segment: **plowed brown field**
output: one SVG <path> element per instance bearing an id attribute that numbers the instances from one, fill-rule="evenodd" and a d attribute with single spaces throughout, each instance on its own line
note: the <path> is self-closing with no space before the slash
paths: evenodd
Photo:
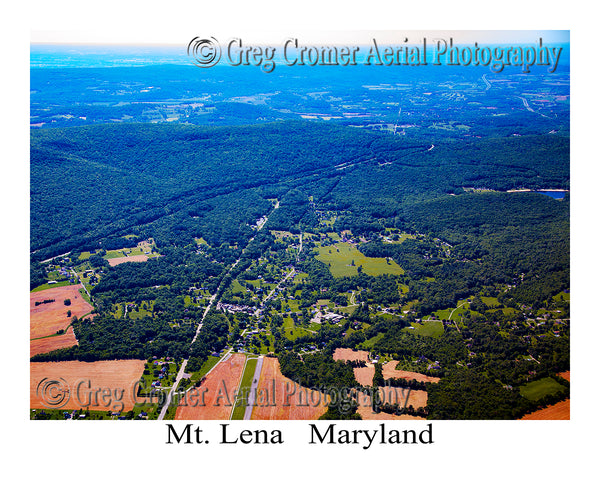
<path id="1" fill-rule="evenodd" d="M 372 364 L 368 364 L 364 367 L 356 367 L 353 369 L 355 378 L 360 385 L 364 386 L 372 386 L 375 370 L 375 366 Z"/>
<path id="2" fill-rule="evenodd" d="M 439 382 L 440 378 L 409 371 L 397 370 L 395 368 L 399 361 L 391 361 L 383 366 L 383 375 L 385 380 L 392 378 L 403 378 L 409 380 L 415 380 L 421 382 L 430 382 L 435 383 Z"/>
<path id="3" fill-rule="evenodd" d="M 549 406 L 526 415 L 521 420 L 570 420 L 570 399 L 566 399 L 554 405 Z"/>
<path id="4" fill-rule="evenodd" d="M 348 348 L 337 348 L 333 355 L 333 359 L 337 361 L 339 360 L 344 361 L 353 361 L 357 360 L 366 362 L 367 364 L 369 361 L 369 352 L 365 351 L 354 351 Z"/>
<path id="5" fill-rule="evenodd" d="M 83 299 L 79 291 L 80 285 L 69 285 L 30 293 L 30 338 L 32 339 L 46 336 L 54 334 L 61 329 L 66 329 L 71 322 L 73 316 L 80 317 L 92 311 L 93 307 Z M 34 302 L 41 302 L 54 299 L 54 302 L 43 304 L 36 306 Z M 66 299 L 71 299 L 71 305 L 67 306 L 63 304 Z M 71 318 L 67 317 L 67 312 L 71 311 Z"/>
<path id="6" fill-rule="evenodd" d="M 58 349 L 67 348 L 78 344 L 78 342 L 73 331 L 73 327 L 69 327 L 65 333 L 61 335 L 33 340 L 30 341 L 30 358 L 38 354 L 50 352 Z"/>
<path id="7" fill-rule="evenodd" d="M 144 255 L 133 255 L 125 257 L 111 258 L 107 260 L 110 266 L 113 266 L 118 265 L 123 263 L 134 262 L 145 262 L 148 260 L 148 256 Z"/>
<path id="8" fill-rule="evenodd" d="M 302 387 L 281 374 L 278 358 L 265 357 L 263 363 L 256 396 L 256 404 L 253 408 L 251 420 L 316 420 L 327 411 L 326 403 L 330 400 L 322 393 Z"/>
<path id="9" fill-rule="evenodd" d="M 405 414 L 395 415 L 384 412 L 375 413 L 372 409 L 369 396 L 359 391 L 358 396 L 359 405 L 357 411 L 361 416 L 363 420 L 424 420 L 425 418 Z M 410 392 L 406 406 L 407 407 L 412 404 L 415 409 L 419 407 L 415 406 L 425 406 L 427 401 L 427 392 L 414 390 Z M 398 401 L 401 407 L 404 406 L 404 402 L 406 399 L 406 394 L 402 392 L 398 392 Z M 390 399 L 388 396 L 384 397 L 384 395 L 389 395 L 390 391 L 385 391 L 380 387 L 380 398 L 386 401 Z M 414 395 L 417 392 L 421 393 Z"/>
<path id="10" fill-rule="evenodd" d="M 197 387 L 195 392 L 190 391 L 185 399 L 185 406 L 181 401 L 176 411 L 175 420 L 229 420 L 242 374 L 244 369 L 246 357 L 242 354 L 232 354 L 225 360 L 216 365 L 201 385 Z"/>
<path id="11" fill-rule="evenodd" d="M 114 360 L 110 361 L 86 362 L 75 361 L 55 362 L 30 362 L 30 408 L 58 408 L 66 410 L 79 409 L 85 409 L 107 411 L 118 411 L 121 405 L 123 411 L 131 410 L 135 402 L 135 391 L 136 383 L 141 377 L 145 364 L 145 360 Z M 69 400 L 64 403 L 60 399 Z"/>

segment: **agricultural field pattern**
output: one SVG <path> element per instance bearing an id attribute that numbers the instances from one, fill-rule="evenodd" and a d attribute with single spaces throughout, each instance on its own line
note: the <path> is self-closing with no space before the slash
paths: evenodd
<path id="1" fill-rule="evenodd" d="M 30 418 L 70 420 L 284 420 L 569 419 L 570 382 L 570 75 L 568 59 L 553 72 L 538 66 L 526 74 L 514 67 L 495 74 L 482 67 L 396 68 L 298 68 L 267 73 L 252 67 L 197 68 L 164 50 L 133 52 L 99 47 L 32 46 L 30 106 Z"/>

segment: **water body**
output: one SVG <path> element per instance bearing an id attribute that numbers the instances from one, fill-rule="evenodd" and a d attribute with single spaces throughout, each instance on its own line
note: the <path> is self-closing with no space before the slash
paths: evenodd
<path id="1" fill-rule="evenodd" d="M 536 193 L 538 193 L 549 196 L 552 198 L 559 200 L 559 199 L 563 199 L 565 196 L 566 191 L 539 191 Z"/>

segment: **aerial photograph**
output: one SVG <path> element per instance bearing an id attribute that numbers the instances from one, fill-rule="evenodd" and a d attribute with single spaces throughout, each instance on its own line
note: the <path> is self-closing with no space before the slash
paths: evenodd
<path id="1" fill-rule="evenodd" d="M 390 0 L 271 0 L 98 2 L 30 0 L 7 9 L 3 30 L 3 217 L 4 393 L 1 397 L 6 420 L 3 470 L 43 478 L 283 478 L 287 480 L 407 477 L 413 479 L 561 479 L 573 477 L 575 465 L 593 473 L 599 425 L 589 405 L 600 393 L 596 380 L 598 240 L 597 81 L 600 62 L 593 15 L 572 2 L 507 0 L 488 6 L 472 0 L 409 2 Z"/>
<path id="2" fill-rule="evenodd" d="M 188 44 L 166 46 L 30 43 L 30 420 L 565 420 L 570 418 L 570 46 L 569 31 L 428 32 L 365 32 L 328 44 L 308 43 L 294 36 L 266 45 L 239 38 L 190 37 Z"/>

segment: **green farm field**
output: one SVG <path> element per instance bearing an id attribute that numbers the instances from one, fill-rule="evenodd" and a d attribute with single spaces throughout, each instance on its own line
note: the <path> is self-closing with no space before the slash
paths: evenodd
<path id="1" fill-rule="evenodd" d="M 444 332 L 444 327 L 442 321 L 426 321 L 421 324 L 417 323 L 410 323 L 413 328 L 407 327 L 402 330 L 411 333 L 423 336 L 438 337 L 442 336 Z"/>
<path id="2" fill-rule="evenodd" d="M 291 317 L 286 315 L 283 322 L 284 332 L 286 338 L 293 341 L 300 337 L 308 335 L 316 330 L 303 327 L 299 327 L 295 325 L 294 321 Z"/>
<path id="3" fill-rule="evenodd" d="M 67 281 L 61 281 L 54 284 L 48 284 L 50 283 L 43 284 L 33 289 L 32 292 L 36 292 L 53 288 L 61 287 L 71 285 L 71 281 L 65 280 Z"/>
<path id="4" fill-rule="evenodd" d="M 566 390 L 566 387 L 560 384 L 554 379 L 549 377 L 546 377 L 532 382 L 520 387 L 520 394 L 531 401 L 537 401 L 548 395 L 552 395 L 559 392 Z"/>
<path id="5" fill-rule="evenodd" d="M 249 392 L 257 363 L 257 358 L 253 357 L 247 359 L 242 378 L 238 391 L 239 392 L 236 398 L 234 407 L 231 418 L 233 420 L 243 420 L 247 402 L 246 394 Z"/>
<path id="6" fill-rule="evenodd" d="M 314 258 L 328 265 L 333 276 L 337 278 L 358 275 L 359 265 L 365 274 L 374 276 L 386 274 L 399 275 L 404 274 L 404 270 L 394 261 L 383 258 L 375 258 L 367 257 L 363 254 L 354 246 L 346 242 L 342 242 L 331 246 L 317 247 L 318 255 Z"/>

